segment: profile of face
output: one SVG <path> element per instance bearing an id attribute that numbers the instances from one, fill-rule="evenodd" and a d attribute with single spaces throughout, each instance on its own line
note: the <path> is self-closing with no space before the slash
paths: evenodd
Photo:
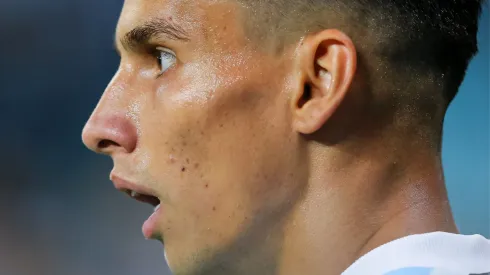
<path id="1" fill-rule="evenodd" d="M 295 114 L 298 91 L 304 88 L 304 76 L 298 71 L 297 48 L 292 48 L 278 54 L 263 50 L 245 34 L 243 15 L 237 3 L 230 1 L 126 0 L 116 31 L 116 43 L 121 55 L 121 62 L 118 70 L 86 125 L 83 134 L 84 143 L 92 150 L 108 155 L 113 159 L 114 167 L 111 176 L 117 188 L 133 194 L 141 200 L 161 206 L 142 228 L 146 237 L 160 240 L 164 243 L 166 259 L 174 274 L 202 274 L 206 270 L 224 269 L 230 262 L 239 265 L 240 261 L 260 259 L 274 254 L 282 234 L 280 229 L 303 192 L 308 171 L 305 155 L 305 146 L 297 130 L 316 126 L 297 119 Z"/>

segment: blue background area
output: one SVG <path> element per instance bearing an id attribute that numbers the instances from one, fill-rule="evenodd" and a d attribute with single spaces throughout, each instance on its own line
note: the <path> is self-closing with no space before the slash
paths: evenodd
<path id="1" fill-rule="evenodd" d="M 460 89 L 459 93 L 447 112 L 444 126 L 443 145 L 443 162 L 450 200 L 457 223 L 462 232 L 468 234 L 478 233 L 490 238 L 490 168 L 489 157 L 490 153 L 489 142 L 490 138 L 489 133 L 490 118 L 489 109 L 489 93 L 490 73 L 489 62 L 490 58 L 489 51 L 490 46 L 489 42 L 490 26 L 489 9 L 487 4 L 481 21 L 479 37 L 480 51 L 469 67 L 466 78 Z"/>
<path id="2" fill-rule="evenodd" d="M 114 30 L 122 3 L 120 0 L 0 0 L 0 142 L 2 149 L 0 160 L 0 275 L 100 275 L 169 274 L 163 260 L 163 252 L 160 243 L 143 241 L 140 226 L 151 212 L 151 208 L 130 200 L 115 191 L 107 177 L 112 165 L 110 159 L 96 156 L 83 147 L 80 137 L 82 127 L 116 69 L 119 61 L 112 48 Z M 467 77 L 456 99 L 448 111 L 443 141 L 443 158 L 450 198 L 458 225 L 464 234 L 480 233 L 490 238 L 489 140 L 489 13 L 487 7 L 482 20 L 480 35 L 480 53 L 471 64 Z"/>

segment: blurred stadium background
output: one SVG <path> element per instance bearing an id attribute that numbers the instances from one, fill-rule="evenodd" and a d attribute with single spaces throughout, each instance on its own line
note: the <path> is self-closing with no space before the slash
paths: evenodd
<path id="1" fill-rule="evenodd" d="M 94 155 L 83 147 L 80 136 L 83 125 L 118 65 L 118 58 L 112 48 L 115 27 L 123 0 L 0 0 L 0 143 L 3 149 L 0 161 L 0 275 L 123 275 L 170 274 L 165 265 L 160 243 L 143 240 L 140 225 L 150 213 L 151 208 L 132 201 L 115 191 L 107 176 L 112 164 L 110 159 Z M 466 234 L 480 233 L 490 238 L 489 119 L 489 8 L 486 6 L 481 23 L 480 36 L 480 53 L 472 63 L 459 95 L 450 108 L 445 122 L 443 158 L 450 198 L 459 228 Z"/>

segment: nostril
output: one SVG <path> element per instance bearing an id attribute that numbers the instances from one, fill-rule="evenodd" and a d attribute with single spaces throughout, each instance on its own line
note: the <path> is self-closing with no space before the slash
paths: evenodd
<path id="1" fill-rule="evenodd" d="M 112 140 L 105 139 L 98 142 L 100 143 L 97 144 L 97 148 L 100 150 L 106 149 L 112 146 L 117 146 L 115 147 L 121 146 Z"/>
<path id="2" fill-rule="evenodd" d="M 105 113 L 93 113 L 83 130 L 82 137 L 84 143 L 87 147 L 95 152 L 109 155 L 117 151 L 123 151 L 126 153 L 132 153 L 136 148 L 138 136 L 137 137 L 137 132 L 132 120 L 127 117 L 125 113 L 117 112 Z"/>

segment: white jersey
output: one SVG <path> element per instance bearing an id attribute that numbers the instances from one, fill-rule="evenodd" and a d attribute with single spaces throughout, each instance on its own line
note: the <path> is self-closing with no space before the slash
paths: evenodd
<path id="1" fill-rule="evenodd" d="M 421 234 L 408 236 L 385 244 L 371 251 L 359 259 L 346 270 L 341 275 L 474 275 L 490 275 L 490 241 L 479 235 L 466 236 L 462 235 L 439 232 Z"/>

